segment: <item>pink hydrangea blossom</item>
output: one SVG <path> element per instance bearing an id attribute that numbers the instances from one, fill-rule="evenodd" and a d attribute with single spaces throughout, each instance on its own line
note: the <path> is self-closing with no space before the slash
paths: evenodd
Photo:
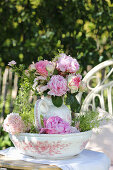
<path id="1" fill-rule="evenodd" d="M 46 120 L 44 120 L 44 128 L 41 128 L 40 133 L 53 134 L 62 134 L 71 133 L 71 127 L 69 123 L 65 121 L 61 118 L 57 116 L 53 116 L 51 117 L 50 117 Z"/>
<path id="2" fill-rule="evenodd" d="M 5 131 L 11 134 L 17 134 L 25 131 L 25 125 L 21 117 L 21 115 L 20 117 L 18 113 L 9 113 L 11 114 L 7 115 L 6 119 L 4 120 L 3 127 L 4 131 Z"/>
<path id="3" fill-rule="evenodd" d="M 16 62 L 13 60 L 7 64 L 10 66 L 16 65 Z"/>
<path id="4" fill-rule="evenodd" d="M 46 65 L 50 64 L 49 63 L 49 61 L 48 60 L 44 60 L 44 61 L 41 60 L 35 64 L 36 70 L 41 76 L 48 76 L 48 71 L 46 69 Z"/>
<path id="5" fill-rule="evenodd" d="M 50 95 L 56 96 L 60 96 L 64 95 L 67 91 L 67 83 L 66 79 L 62 76 L 58 75 L 53 75 L 48 83 L 48 89 L 49 89 L 51 90 L 47 93 Z"/>
<path id="6" fill-rule="evenodd" d="M 79 64 L 75 58 L 74 60 L 71 56 L 67 56 L 67 55 L 63 53 L 59 55 L 61 56 L 58 58 L 56 69 L 57 67 L 57 71 L 58 70 L 62 72 L 75 73 L 79 70 Z"/>

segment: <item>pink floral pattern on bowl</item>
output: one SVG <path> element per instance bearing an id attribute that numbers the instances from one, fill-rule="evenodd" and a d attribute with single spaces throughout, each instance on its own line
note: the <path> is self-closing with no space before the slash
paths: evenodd
<path id="1" fill-rule="evenodd" d="M 12 141 L 14 145 L 18 150 L 19 152 L 24 154 L 30 156 L 40 159 L 48 159 L 52 160 L 61 159 L 66 159 L 79 154 L 85 147 L 90 137 L 91 137 L 92 131 L 88 131 L 84 132 L 67 134 L 39 134 L 25 133 L 21 133 L 17 135 L 11 135 L 10 133 L 10 138 Z"/>
<path id="2" fill-rule="evenodd" d="M 57 154 L 61 154 L 62 152 L 62 150 L 66 149 L 70 144 L 71 143 L 65 144 L 67 143 L 63 143 L 60 141 L 55 142 L 55 141 L 51 143 L 50 143 L 47 141 L 42 141 L 44 142 L 39 141 L 38 140 L 36 144 L 30 141 L 31 142 L 19 141 L 16 139 L 12 139 L 12 141 L 17 148 L 21 150 L 21 149 L 26 151 L 29 150 L 32 152 L 37 152 L 37 153 L 42 155 L 44 154 L 48 154 L 52 156 L 52 155 Z"/>

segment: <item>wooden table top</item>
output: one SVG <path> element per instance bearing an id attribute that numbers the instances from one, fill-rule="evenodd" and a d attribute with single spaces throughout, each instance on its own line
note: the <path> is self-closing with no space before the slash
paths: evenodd
<path id="1" fill-rule="evenodd" d="M 58 166 L 52 165 L 48 165 L 40 164 L 32 163 L 24 161 L 16 160 L 16 158 L 15 159 L 15 160 L 11 158 L 1 155 L 0 156 L 0 168 L 4 168 L 17 169 L 21 169 L 25 170 L 24 169 L 30 170 L 34 169 L 32 170 L 53 170 L 51 169 L 56 170 L 61 170 L 61 168 L 56 167 Z M 14 156 L 16 157 L 16 155 Z"/>

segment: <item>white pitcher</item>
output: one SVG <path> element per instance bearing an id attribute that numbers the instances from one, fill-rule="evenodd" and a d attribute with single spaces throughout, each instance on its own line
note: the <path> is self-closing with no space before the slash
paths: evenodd
<path id="1" fill-rule="evenodd" d="M 54 104 L 52 102 L 51 97 L 45 97 L 42 99 L 40 99 L 36 101 L 34 111 L 35 120 L 35 124 L 36 128 L 40 128 L 42 127 L 41 122 L 40 115 L 41 115 L 45 118 L 47 119 L 52 116 L 58 116 L 67 122 L 69 122 L 70 125 L 71 123 L 71 112 L 67 106 L 63 104 L 61 105 L 63 106 L 59 107 L 54 106 Z"/>

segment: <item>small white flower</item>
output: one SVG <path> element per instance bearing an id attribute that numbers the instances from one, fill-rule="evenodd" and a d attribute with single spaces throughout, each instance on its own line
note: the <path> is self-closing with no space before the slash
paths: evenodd
<path id="1" fill-rule="evenodd" d="M 13 60 L 7 64 L 10 66 L 16 65 L 16 62 Z"/>
<path id="2" fill-rule="evenodd" d="M 42 93 L 48 89 L 48 86 L 47 85 L 43 86 L 39 85 L 40 86 L 37 86 L 36 90 L 40 93 Z"/>

